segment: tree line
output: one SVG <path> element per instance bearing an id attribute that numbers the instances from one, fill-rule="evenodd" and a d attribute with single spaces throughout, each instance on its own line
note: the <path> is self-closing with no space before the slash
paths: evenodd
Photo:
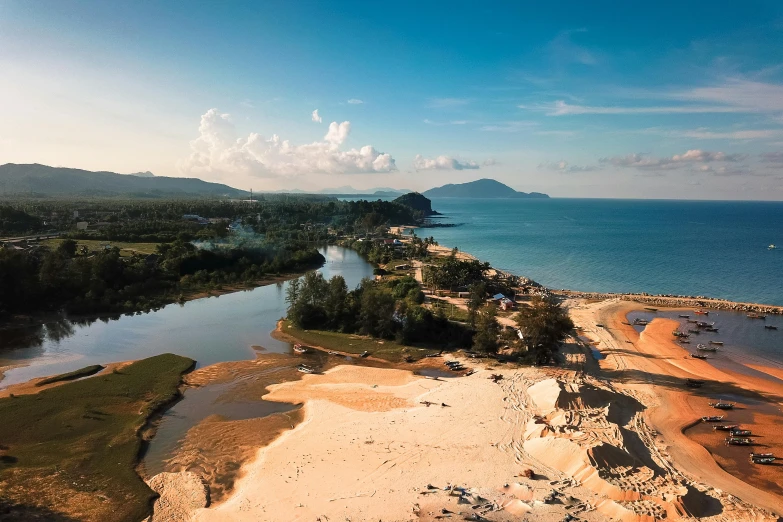
<path id="1" fill-rule="evenodd" d="M 353 290 L 348 289 L 344 279 L 338 275 L 326 280 L 321 273 L 311 272 L 299 280 L 293 281 L 288 286 L 286 299 L 289 306 L 286 317 L 296 326 L 303 329 L 316 329 L 368 335 L 377 338 L 393 340 L 403 344 L 420 344 L 445 348 L 467 348 L 471 346 L 472 330 L 465 325 L 449 321 L 444 315 L 436 313 L 422 306 L 424 296 L 414 278 L 408 277 L 380 282 L 365 279 Z"/>
<path id="2" fill-rule="evenodd" d="M 93 253 L 79 253 L 75 240 L 65 240 L 56 248 L 40 248 L 22 251 L 0 248 L 0 317 L 12 314 L 52 311 L 62 311 L 74 314 L 128 312 L 151 309 L 182 298 L 182 293 L 194 290 L 212 289 L 224 284 L 251 282 L 269 274 L 298 271 L 316 267 L 324 262 L 323 256 L 314 248 L 299 249 L 273 245 L 252 249 L 220 249 L 211 251 L 197 248 L 189 242 L 177 241 L 159 246 L 157 254 L 122 257 L 118 248 L 110 248 Z"/>

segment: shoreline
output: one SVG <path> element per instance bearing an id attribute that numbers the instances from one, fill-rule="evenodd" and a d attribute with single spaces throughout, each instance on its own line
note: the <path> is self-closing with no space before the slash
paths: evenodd
<path id="1" fill-rule="evenodd" d="M 606 357 L 599 361 L 601 373 L 615 384 L 649 396 L 645 402 L 650 409 L 645 413 L 654 428 L 663 436 L 662 441 L 675 466 L 683 472 L 715 487 L 783 515 L 783 495 L 760 489 L 766 477 L 777 477 L 776 468 L 757 466 L 740 474 L 733 465 L 727 471 L 725 460 L 722 466 L 709 441 L 700 436 L 698 441 L 688 431 L 695 428 L 702 429 L 701 416 L 717 414 L 707 404 L 710 396 L 729 396 L 741 405 L 758 399 L 780 406 L 783 395 L 783 386 L 771 381 L 756 379 L 734 372 L 716 368 L 706 362 L 690 358 L 686 349 L 672 342 L 670 332 L 675 321 L 661 318 L 654 319 L 640 335 L 626 320 L 627 313 L 642 309 L 639 304 L 615 299 L 614 301 L 583 304 L 575 311 L 575 322 L 583 328 L 583 335 L 599 342 L 594 347 Z M 691 390 L 683 385 L 686 378 L 702 379 L 708 381 L 704 389 Z M 783 452 L 783 445 L 775 444 L 774 437 L 767 436 L 757 440 L 771 449 L 778 448 L 777 453 Z M 758 433 L 756 424 L 748 424 L 747 427 Z M 747 458 L 748 450 L 744 450 L 743 459 Z M 726 414 L 731 419 L 732 411 Z"/>

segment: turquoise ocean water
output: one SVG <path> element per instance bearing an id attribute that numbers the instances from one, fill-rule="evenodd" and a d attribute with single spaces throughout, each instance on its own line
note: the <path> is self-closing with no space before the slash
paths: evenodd
<path id="1" fill-rule="evenodd" d="M 551 288 L 611 292 L 645 292 L 658 294 L 701 295 L 734 300 L 783 305 L 783 202 L 740 202 L 570 199 L 533 200 L 444 198 L 433 200 L 433 208 L 445 215 L 437 222 L 462 224 L 456 227 L 419 230 L 420 235 L 433 236 L 442 244 L 469 252 L 495 266 L 532 279 Z M 768 250 L 769 244 L 778 244 L 778 250 Z"/>

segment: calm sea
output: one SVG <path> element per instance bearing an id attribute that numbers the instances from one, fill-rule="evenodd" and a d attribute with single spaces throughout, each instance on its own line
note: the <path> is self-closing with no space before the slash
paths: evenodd
<path id="1" fill-rule="evenodd" d="M 732 300 L 783 305 L 783 202 L 734 202 L 566 199 L 530 200 L 449 198 L 433 200 L 433 208 L 445 215 L 439 222 L 462 224 L 456 227 L 420 230 L 421 235 L 433 236 L 442 244 L 469 252 L 499 268 L 528 277 L 551 288 L 607 292 L 645 292 L 657 294 L 701 295 Z M 770 243 L 780 245 L 777 250 L 768 250 Z"/>

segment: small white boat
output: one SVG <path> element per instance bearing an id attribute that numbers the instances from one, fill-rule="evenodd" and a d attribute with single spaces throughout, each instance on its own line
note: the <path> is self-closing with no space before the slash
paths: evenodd
<path id="1" fill-rule="evenodd" d="M 305 346 L 301 344 L 295 344 L 293 347 L 294 352 L 301 354 L 308 353 L 309 349 Z"/>
<path id="2" fill-rule="evenodd" d="M 315 368 L 302 364 L 297 367 L 297 370 L 302 373 L 311 374 L 317 373 L 316 372 Z"/>
<path id="3" fill-rule="evenodd" d="M 768 247 L 769 250 L 772 250 L 777 248 L 775 244 L 770 244 Z"/>
<path id="4" fill-rule="evenodd" d="M 716 352 L 717 348 L 714 346 L 709 346 L 702 344 L 698 344 L 697 347 L 698 350 L 703 351 Z"/>

